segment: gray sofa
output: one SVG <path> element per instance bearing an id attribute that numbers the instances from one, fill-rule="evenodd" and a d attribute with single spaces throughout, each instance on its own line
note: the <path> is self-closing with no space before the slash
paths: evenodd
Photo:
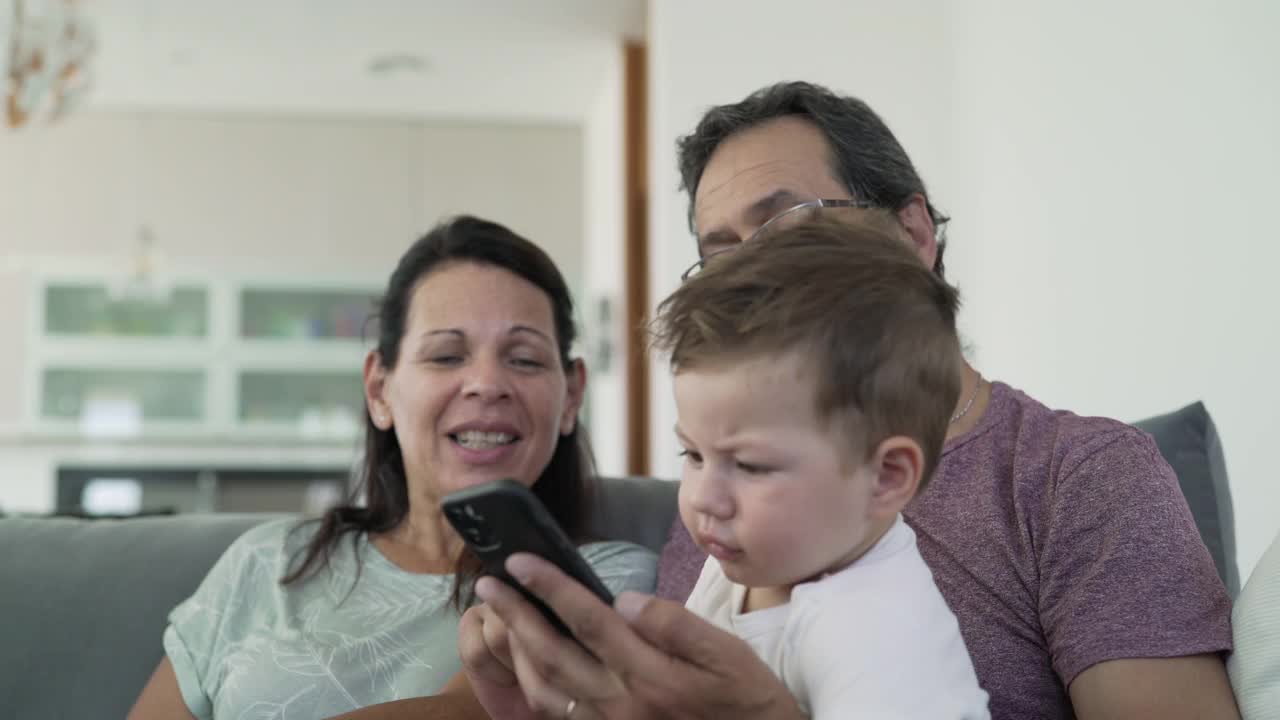
<path id="1" fill-rule="evenodd" d="M 179 515 L 121 520 L 87 520 L 63 518 L 0 518 L 0 718 L 43 720 L 123 718 L 162 655 L 161 638 L 169 611 L 192 593 L 226 547 L 245 530 L 280 515 L 227 515 Z M 604 481 L 595 512 L 595 534 L 605 538 L 630 540 L 660 552 L 674 519 L 676 483 L 647 479 L 611 479 Z"/>
<path id="2" fill-rule="evenodd" d="M 274 515 L 180 515 L 126 520 L 0 519 L 0 717 L 43 720 L 123 717 L 162 654 L 161 639 L 168 611 L 189 595 L 225 548 L 244 531 Z M 1238 590 L 1231 505 L 1221 447 L 1209 415 L 1199 403 L 1137 424 L 1155 436 L 1163 455 L 1174 465 L 1198 525 L 1233 597 Z M 648 479 L 605 480 L 595 516 L 596 532 L 600 537 L 628 539 L 660 552 L 675 517 L 675 483 Z"/>

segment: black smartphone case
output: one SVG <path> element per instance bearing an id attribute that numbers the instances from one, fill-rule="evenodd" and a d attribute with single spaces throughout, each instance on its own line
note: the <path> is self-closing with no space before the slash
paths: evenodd
<path id="1" fill-rule="evenodd" d="M 504 565 L 508 556 L 521 552 L 531 553 L 547 560 L 591 591 L 608 605 L 612 605 L 613 597 L 545 507 L 529 489 L 515 481 L 503 479 L 487 483 L 450 494 L 442 500 L 444 515 L 470 548 L 481 560 L 484 573 L 502 580 L 517 590 L 546 616 L 550 623 L 564 634 L 571 635 L 568 629 L 550 609 L 506 572 Z"/>

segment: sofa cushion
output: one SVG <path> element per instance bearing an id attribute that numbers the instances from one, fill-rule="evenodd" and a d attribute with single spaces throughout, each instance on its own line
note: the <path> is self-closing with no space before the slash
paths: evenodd
<path id="1" fill-rule="evenodd" d="M 626 540 L 647 547 L 657 553 L 661 553 L 676 515 L 678 483 L 644 477 L 626 477 L 622 478 L 600 478 L 591 528 L 592 536 L 614 540 Z"/>
<path id="2" fill-rule="evenodd" d="M 1196 525 L 1214 561 L 1219 574 L 1232 598 L 1236 597 L 1240 589 L 1236 555 L 1233 509 L 1223 449 L 1214 424 L 1203 404 L 1196 402 L 1173 412 L 1139 421 L 1133 424 L 1153 437 L 1162 455 L 1175 471 L 1182 491 L 1189 505 Z"/>
<path id="3" fill-rule="evenodd" d="M 124 520 L 28 519 L 14 518 L 0 520 L 0 654 L 0 702 L 5 716 L 37 718 L 124 718 L 163 653 L 162 636 L 169 611 L 191 593 L 229 544 L 247 529 L 278 515 L 182 515 Z"/>

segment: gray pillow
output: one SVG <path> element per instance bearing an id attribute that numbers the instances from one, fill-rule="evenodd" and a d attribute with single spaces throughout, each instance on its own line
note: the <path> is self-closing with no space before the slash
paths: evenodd
<path id="1" fill-rule="evenodd" d="M 1232 598 L 1236 597 L 1240 589 L 1236 555 L 1233 510 L 1223 449 L 1214 424 L 1203 404 L 1196 402 L 1174 412 L 1138 421 L 1134 425 L 1152 435 L 1162 455 L 1174 470 L 1202 538 L 1212 556 L 1220 576 Z"/>

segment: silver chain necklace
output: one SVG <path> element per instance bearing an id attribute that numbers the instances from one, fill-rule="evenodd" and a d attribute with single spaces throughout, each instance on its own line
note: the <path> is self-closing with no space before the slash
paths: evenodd
<path id="1" fill-rule="evenodd" d="M 950 420 L 948 424 L 951 425 L 955 423 L 965 416 L 971 409 L 975 401 L 983 382 L 982 376 L 978 374 L 978 378 L 974 388 L 968 400 L 965 404 L 962 409 L 957 412 Z"/>

